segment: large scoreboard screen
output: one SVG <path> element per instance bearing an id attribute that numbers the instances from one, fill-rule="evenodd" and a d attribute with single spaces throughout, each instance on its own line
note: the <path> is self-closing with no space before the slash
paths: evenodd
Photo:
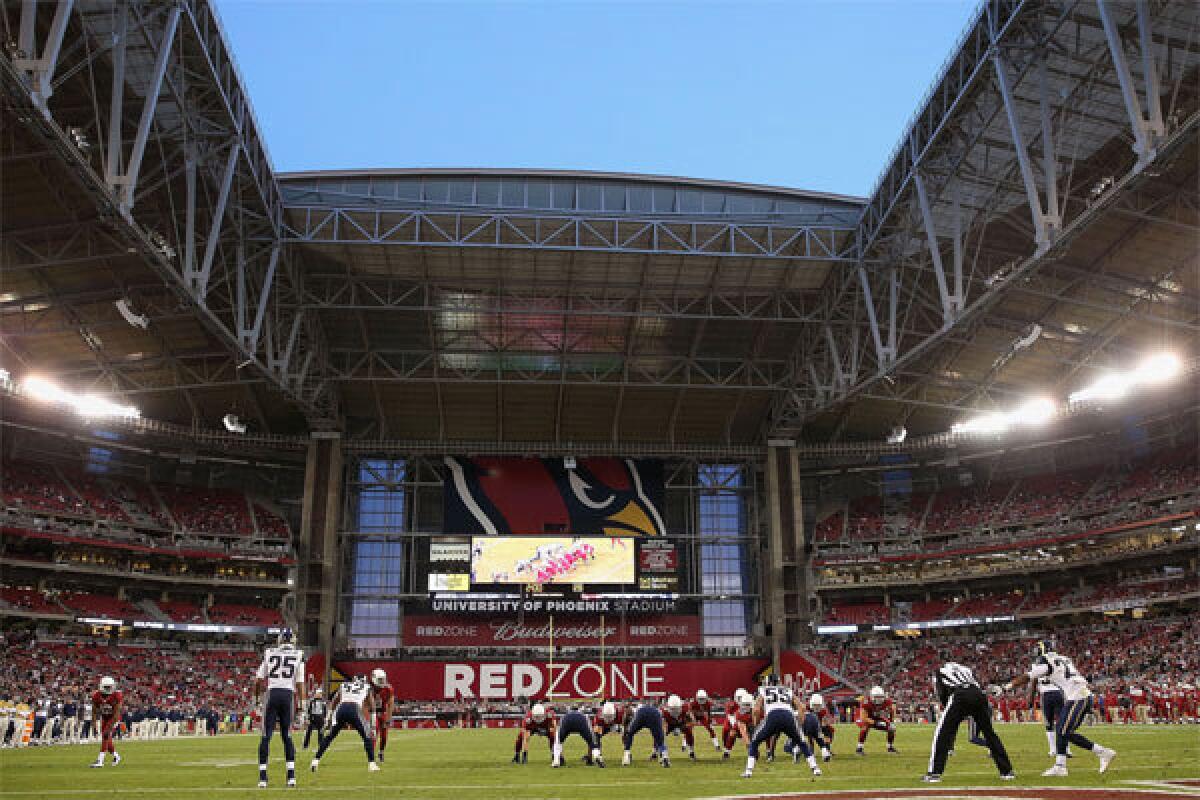
<path id="1" fill-rule="evenodd" d="M 637 544 L 635 539 L 628 537 L 485 536 L 471 538 L 471 585 L 537 585 L 632 586 L 637 582 L 636 565 Z"/>

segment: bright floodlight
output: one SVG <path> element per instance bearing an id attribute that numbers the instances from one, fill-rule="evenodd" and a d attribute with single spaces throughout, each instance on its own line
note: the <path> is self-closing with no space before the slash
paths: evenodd
<path id="1" fill-rule="evenodd" d="M 1165 382 L 1177 376 L 1182 368 L 1182 363 L 1176 355 L 1168 353 L 1161 353 L 1147 358 L 1138 366 L 1134 373 L 1134 378 L 1138 384 L 1153 385 Z"/>
<path id="2" fill-rule="evenodd" d="M 1134 383 L 1130 376 L 1113 373 L 1107 373 L 1088 386 L 1070 395 L 1069 402 L 1075 403 L 1098 400 L 1109 400 L 1118 399 L 1126 394 Z"/>
<path id="3" fill-rule="evenodd" d="M 1055 415 L 1056 408 L 1053 402 L 1046 398 L 1036 398 L 1025 403 L 1013 412 L 1011 412 L 1012 420 L 1015 424 L 1026 425 L 1039 425 L 1045 423 Z"/>
<path id="4" fill-rule="evenodd" d="M 999 433 L 1007 430 L 1010 425 L 1007 413 L 995 412 L 970 419 L 963 423 L 954 424 L 952 431 L 956 433 Z"/>
<path id="5" fill-rule="evenodd" d="M 40 377 L 32 377 L 25 380 L 22 385 L 23 393 L 39 401 L 69 406 L 82 416 L 90 419 L 114 417 L 123 418 L 138 418 L 142 415 L 137 408 L 118 404 L 92 394 L 82 395 L 75 395 Z"/>

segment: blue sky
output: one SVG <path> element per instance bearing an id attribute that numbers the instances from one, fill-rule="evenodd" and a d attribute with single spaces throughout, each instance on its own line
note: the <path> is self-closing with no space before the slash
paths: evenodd
<path id="1" fill-rule="evenodd" d="M 789 186 L 865 196 L 974 10 L 974 2 L 602 2 L 277 2 L 217 0 L 277 170 L 425 167 L 529 167 L 655 173 Z"/>

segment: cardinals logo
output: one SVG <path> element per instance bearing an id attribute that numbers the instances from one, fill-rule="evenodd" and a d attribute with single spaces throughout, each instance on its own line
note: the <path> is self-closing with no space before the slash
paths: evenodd
<path id="1" fill-rule="evenodd" d="M 663 482 L 661 463 L 653 461 L 609 458 L 582 459 L 569 470 L 562 459 L 541 459 L 445 457 L 446 476 L 444 528 L 447 532 L 495 535 L 562 533 L 577 535 L 632 536 L 663 536 L 666 532 L 661 513 Z"/>

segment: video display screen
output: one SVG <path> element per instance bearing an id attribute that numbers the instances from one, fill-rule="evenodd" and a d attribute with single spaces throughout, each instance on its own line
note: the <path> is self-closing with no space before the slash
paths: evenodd
<path id="1" fill-rule="evenodd" d="M 593 537 L 488 536 L 471 538 L 471 585 L 633 585 L 636 581 L 637 542 L 631 537 Z"/>

